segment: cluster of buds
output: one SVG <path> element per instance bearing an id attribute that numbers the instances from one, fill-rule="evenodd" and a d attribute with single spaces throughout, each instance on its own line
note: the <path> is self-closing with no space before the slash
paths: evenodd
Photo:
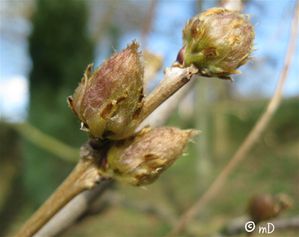
<path id="1" fill-rule="evenodd" d="M 95 141 L 100 140 L 107 139 L 111 141 L 107 154 L 105 164 L 100 171 L 103 175 L 111 177 L 136 186 L 145 185 L 151 183 L 180 156 L 189 139 L 197 133 L 193 131 L 167 127 L 151 129 L 147 128 L 135 133 L 135 129 L 139 125 L 138 121 L 138 117 L 143 105 L 143 85 L 144 71 L 141 56 L 138 50 L 138 44 L 134 42 L 124 50 L 114 55 L 94 72 L 92 72 L 92 65 L 88 66 L 85 72 L 81 82 L 73 95 L 68 98 L 69 105 L 73 111 L 80 119 L 85 129 Z"/>
<path id="2" fill-rule="evenodd" d="M 184 66 L 188 66 L 192 64 L 197 67 L 202 75 L 207 76 L 213 76 L 221 78 L 229 78 L 230 74 L 239 73 L 236 69 L 247 62 L 253 47 L 254 31 L 252 26 L 248 19 L 248 17 L 241 14 L 237 11 L 232 11 L 222 8 L 212 8 L 192 18 L 186 25 L 183 31 L 183 39 L 184 45 L 178 56 L 177 61 Z"/>
<path id="3" fill-rule="evenodd" d="M 88 132 L 94 141 L 100 142 L 104 140 L 109 142 L 104 164 L 99 171 L 106 175 L 133 185 L 144 185 L 152 182 L 181 155 L 188 141 L 196 133 L 191 130 L 182 130 L 175 128 L 165 128 L 144 129 L 139 132 L 135 131 L 142 119 L 142 111 L 144 104 L 144 72 L 143 61 L 136 42 L 132 42 L 125 50 L 115 54 L 93 72 L 92 65 L 88 66 L 81 81 L 74 94 L 68 98 L 69 106 L 81 121 L 83 129 Z M 211 9 L 197 16 L 188 22 L 183 32 L 184 46 L 178 57 L 179 66 L 186 67 L 193 65 L 198 68 L 200 74 L 208 76 L 228 77 L 232 73 L 236 73 L 236 68 L 245 63 L 252 49 L 253 29 L 246 17 L 236 12 L 223 9 Z"/>

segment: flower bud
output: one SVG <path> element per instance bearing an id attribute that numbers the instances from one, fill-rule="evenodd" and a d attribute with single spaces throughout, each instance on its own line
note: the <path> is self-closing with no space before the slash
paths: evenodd
<path id="1" fill-rule="evenodd" d="M 107 155 L 108 169 L 111 173 L 111 176 L 126 183 L 137 186 L 149 184 L 155 181 L 163 171 L 169 167 L 182 153 L 185 146 L 190 138 L 197 134 L 197 132 L 193 130 L 182 130 L 170 127 L 164 127 L 160 128 L 156 128 L 152 129 L 148 128 L 144 129 L 139 133 L 133 137 L 122 142 L 118 142 L 109 150 Z"/>
<path id="2" fill-rule="evenodd" d="M 73 96 L 68 98 L 69 105 L 82 122 L 84 126 L 94 138 L 98 138 L 107 137 L 111 139 L 120 139 L 124 137 L 129 136 L 133 133 L 137 125 L 136 118 L 143 104 L 143 65 L 141 61 L 137 43 L 135 41 L 123 51 L 115 54 L 92 73 L 92 65 L 88 66 L 82 79 Z"/>
<path id="3" fill-rule="evenodd" d="M 196 16 L 188 21 L 183 31 L 183 35 L 184 47 L 179 53 L 177 61 L 184 66 L 189 66 L 192 64 L 197 67 L 202 75 L 209 76 L 216 76 L 222 78 L 229 78 L 229 74 L 238 73 L 236 69 L 240 66 L 246 63 L 252 50 L 254 37 L 254 32 L 253 27 L 246 16 L 236 11 L 232 11 L 222 8 L 212 8 Z"/>
<path id="4" fill-rule="evenodd" d="M 251 219 L 256 223 L 258 223 L 262 221 L 265 221 L 278 216 L 284 211 L 292 206 L 292 200 L 288 195 L 284 194 L 279 194 L 274 196 L 266 193 L 267 194 L 259 194 L 252 197 L 249 202 L 248 211 Z"/>

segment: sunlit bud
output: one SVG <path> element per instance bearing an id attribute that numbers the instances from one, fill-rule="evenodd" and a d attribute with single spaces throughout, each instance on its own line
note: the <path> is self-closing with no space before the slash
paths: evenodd
<path id="1" fill-rule="evenodd" d="M 92 72 L 92 65 L 88 66 L 82 79 L 73 96 L 68 98 L 69 105 L 82 122 L 86 130 L 94 137 L 98 138 L 107 137 L 111 139 L 120 139 L 131 135 L 137 126 L 136 119 L 143 104 L 143 65 L 141 61 L 137 43 L 134 42 L 122 51 L 113 55 L 113 56 L 102 64 L 99 68 Z"/>
<path id="2" fill-rule="evenodd" d="M 212 8 L 196 16 L 188 21 L 183 31 L 183 36 L 184 46 L 179 53 L 177 60 L 180 63 L 184 66 L 188 66 L 192 64 L 197 67 L 202 75 L 209 76 L 216 76 L 222 78 L 228 78 L 232 74 L 237 73 L 236 69 L 240 66 L 246 63 L 252 50 L 254 37 L 254 32 L 253 27 L 249 21 L 247 16 L 241 14 L 237 11 L 232 11 L 222 8 Z"/>
<path id="3" fill-rule="evenodd" d="M 163 127 L 161 128 L 156 128 L 152 129 L 146 128 L 132 138 L 122 142 L 119 142 L 110 149 L 107 156 L 108 168 L 112 174 L 111 176 L 123 182 L 137 186 L 149 184 L 155 181 L 163 171 L 169 167 L 182 153 L 190 138 L 197 134 L 197 132 L 193 130 L 182 130 L 170 127 Z"/>

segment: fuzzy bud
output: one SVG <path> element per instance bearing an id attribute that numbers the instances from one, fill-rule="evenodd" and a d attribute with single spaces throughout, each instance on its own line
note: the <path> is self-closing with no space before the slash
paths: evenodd
<path id="1" fill-rule="evenodd" d="M 144 71 L 138 50 L 138 44 L 134 42 L 122 51 L 113 55 L 111 58 L 106 61 L 97 69 L 91 73 L 92 65 L 88 66 L 82 79 L 73 96 L 68 98 L 69 105 L 81 121 L 86 129 L 93 137 L 98 138 L 107 137 L 111 139 L 120 139 L 131 135 L 137 126 L 136 119 L 143 104 L 143 75 Z"/>
<path id="2" fill-rule="evenodd" d="M 254 32 L 253 27 L 246 16 L 241 14 L 237 11 L 233 11 L 222 8 L 212 8 L 196 16 L 188 21 L 183 31 L 183 35 L 184 47 L 179 53 L 177 61 L 184 66 L 189 66 L 192 64 L 197 67 L 202 75 L 209 76 L 214 76 L 222 78 L 228 78 L 231 74 L 238 73 L 237 68 L 246 63 L 252 50 L 254 37 Z"/>
<path id="3" fill-rule="evenodd" d="M 142 130 L 142 131 L 132 138 L 122 142 L 119 142 L 110 149 L 107 156 L 108 168 L 112 174 L 111 176 L 126 183 L 137 186 L 150 184 L 156 180 L 162 172 L 170 166 L 182 153 L 186 145 L 190 138 L 197 134 L 197 132 L 193 130 L 182 130 L 170 127 L 164 127 L 158 128 L 151 129 L 147 128 Z"/>

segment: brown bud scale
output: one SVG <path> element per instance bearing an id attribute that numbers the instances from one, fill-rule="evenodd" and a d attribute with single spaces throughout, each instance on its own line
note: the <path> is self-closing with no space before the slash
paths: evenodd
<path id="1" fill-rule="evenodd" d="M 115 144 L 108 153 L 108 162 L 110 171 L 112 171 L 114 177 L 120 180 L 133 185 L 144 185 L 149 184 L 158 178 L 160 174 L 174 162 L 182 153 L 184 148 L 191 137 L 197 134 L 194 130 L 181 130 L 176 128 L 162 127 L 163 128 L 147 129 L 143 130 L 132 138 Z"/>
<path id="2" fill-rule="evenodd" d="M 131 135 L 137 125 L 136 119 L 143 104 L 143 64 L 140 58 L 140 54 L 138 51 L 138 44 L 134 42 L 123 51 L 115 54 L 92 73 L 91 71 L 92 65 L 88 66 L 81 82 L 75 92 L 73 96 L 69 98 L 69 104 L 72 109 L 88 129 L 91 135 L 96 138 L 107 137 L 114 139 L 120 139 Z"/>
<path id="3" fill-rule="evenodd" d="M 201 74 L 207 76 L 228 77 L 230 74 L 237 73 L 236 69 L 240 66 L 247 62 L 253 46 L 254 33 L 253 28 L 249 21 L 247 16 L 243 15 L 236 11 L 232 11 L 222 8 L 212 8 L 192 18 L 186 25 L 183 31 L 184 49 L 182 57 L 183 59 L 181 65 L 188 66 L 192 64 L 198 68 Z"/>

